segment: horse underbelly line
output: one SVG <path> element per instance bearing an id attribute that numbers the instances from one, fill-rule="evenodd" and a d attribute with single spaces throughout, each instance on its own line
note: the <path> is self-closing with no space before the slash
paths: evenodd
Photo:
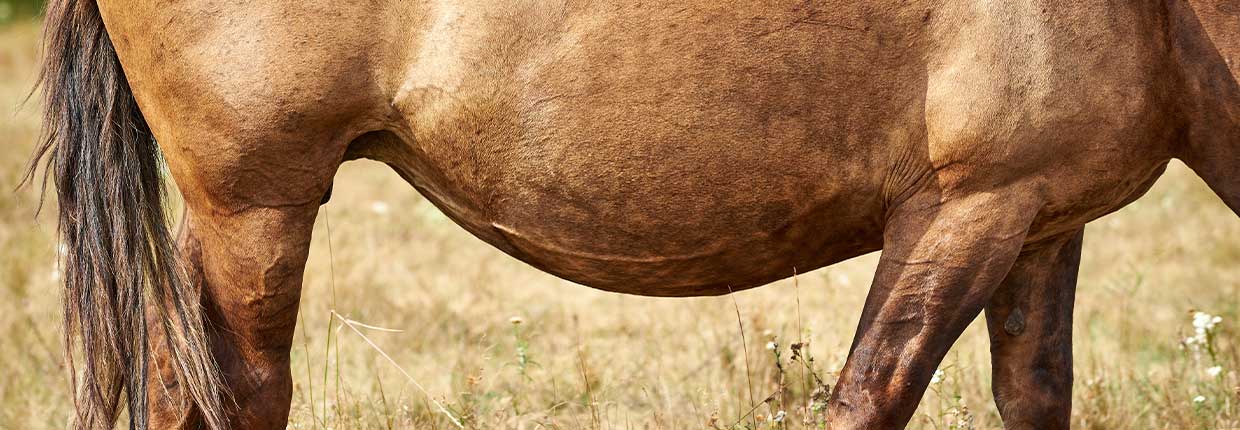
<path id="1" fill-rule="evenodd" d="M 536 241 L 520 233 L 513 228 L 497 223 L 491 223 L 492 227 L 502 235 L 519 250 L 523 252 L 548 253 L 579 259 L 606 262 L 637 264 L 651 264 L 690 261 L 708 259 L 722 253 L 718 251 L 711 251 L 674 255 L 646 256 L 647 257 L 613 254 L 601 254 L 563 247 L 540 241 Z"/>

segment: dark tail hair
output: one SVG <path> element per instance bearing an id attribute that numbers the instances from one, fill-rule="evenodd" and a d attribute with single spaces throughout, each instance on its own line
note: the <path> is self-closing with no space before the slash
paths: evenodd
<path id="1" fill-rule="evenodd" d="M 94 0 L 50 0 L 45 18 L 44 57 L 40 79 L 44 105 L 43 134 L 24 181 L 31 181 L 40 162 L 45 161 L 43 188 L 47 188 L 49 177 L 54 181 L 59 205 L 59 233 L 62 250 L 64 336 L 66 359 L 75 378 L 76 429 L 113 428 L 124 402 L 128 405 L 131 429 L 147 429 L 147 373 L 151 349 L 161 347 L 174 371 L 183 401 L 191 401 L 211 429 L 224 429 L 221 377 L 209 347 L 200 297 L 179 264 L 163 207 L 164 192 L 158 148 L 132 94 Z M 164 336 L 151 337 L 146 311 Z M 82 352 L 80 370 L 75 365 L 75 350 Z M 149 345 L 151 338 L 165 339 L 164 345 Z"/>

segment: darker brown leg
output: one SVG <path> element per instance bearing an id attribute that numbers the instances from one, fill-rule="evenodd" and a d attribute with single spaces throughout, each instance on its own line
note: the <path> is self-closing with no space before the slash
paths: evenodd
<path id="1" fill-rule="evenodd" d="M 286 426 L 292 391 L 289 356 L 300 296 L 302 276 L 318 201 L 305 206 L 254 207 L 232 214 L 201 216 L 191 213 L 180 241 L 189 273 L 203 293 L 213 352 L 232 396 L 224 401 L 231 428 L 253 430 L 282 429 Z M 154 381 L 150 384 L 151 424 L 156 429 L 199 428 L 198 418 L 176 402 L 179 395 L 165 356 L 157 352 L 157 359 L 162 366 Z"/>
<path id="2" fill-rule="evenodd" d="M 1235 42 L 1237 34 L 1234 17 L 1218 13 L 1205 13 L 1194 6 L 1200 2 L 1168 2 L 1171 8 L 1174 39 L 1173 51 L 1184 86 L 1178 93 L 1179 109 L 1189 121 L 1176 155 L 1195 171 L 1235 214 L 1240 216 L 1240 107 L 1240 68 L 1232 64 L 1240 51 L 1240 43 Z"/>
<path id="3" fill-rule="evenodd" d="M 987 306 L 986 316 L 991 342 L 994 397 L 1005 426 L 1008 430 L 1043 429 L 1069 429 L 1071 405 L 1072 367 L 1072 310 L 1084 230 L 1074 232 L 1028 248 L 1023 252 Z"/>
<path id="4" fill-rule="evenodd" d="M 1018 255 L 1031 220 L 1037 209 L 1036 204 L 1013 190 L 995 193 L 980 193 L 945 202 L 932 193 L 916 197 L 895 210 L 887 228 L 884 251 L 865 306 L 853 346 L 829 407 L 828 421 L 831 429 L 902 429 L 911 417 L 936 367 L 960 333 L 982 310 Z"/>

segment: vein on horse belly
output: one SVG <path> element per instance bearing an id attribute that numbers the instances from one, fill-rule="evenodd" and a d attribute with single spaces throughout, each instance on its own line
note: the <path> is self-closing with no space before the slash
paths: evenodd
<path id="1" fill-rule="evenodd" d="M 492 222 L 491 226 L 500 233 L 515 247 L 523 252 L 528 251 L 520 244 L 527 244 L 542 252 L 548 252 L 561 255 L 590 260 L 608 262 L 635 263 L 656 263 L 682 261 L 689 261 L 708 258 L 720 254 L 720 250 L 716 250 L 684 254 L 663 255 L 646 257 L 617 254 L 603 254 L 589 252 L 557 245 L 547 239 L 537 239 L 521 233 L 514 228 L 498 223 Z M 513 239 L 519 241 L 514 243 Z"/>

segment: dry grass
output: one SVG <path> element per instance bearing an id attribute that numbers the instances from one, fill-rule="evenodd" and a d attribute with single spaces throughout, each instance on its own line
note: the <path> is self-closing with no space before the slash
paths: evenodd
<path id="1" fill-rule="evenodd" d="M 818 373 L 830 384 L 842 364 L 877 257 L 870 255 L 774 284 L 729 298 L 657 299 L 602 293 L 535 271 L 466 235 L 380 164 L 357 161 L 342 168 L 333 200 L 320 217 L 307 273 L 293 366 L 296 382 L 291 428 L 451 429 L 455 426 L 432 402 L 440 402 L 469 429 L 605 429 L 814 428 L 815 412 L 805 410 L 812 387 L 802 365 L 790 362 L 789 345 L 804 337 Z M 1176 163 L 1152 192 L 1131 206 L 1088 227 L 1078 304 L 1075 427 L 1085 429 L 1219 429 L 1240 427 L 1240 357 L 1236 340 L 1240 305 L 1240 222 L 1184 167 Z M 65 370 L 60 364 L 52 217 L 33 218 L 37 197 L 30 189 L 11 194 L 37 132 L 37 105 L 13 112 L 28 90 L 35 70 L 35 24 L 0 28 L 0 210 L 0 345 L 0 428 L 62 428 L 70 409 Z M 988 348 L 981 324 L 973 324 L 945 361 L 943 378 L 926 396 L 911 428 L 931 429 L 1000 427 L 989 390 Z M 1190 309 L 1222 315 L 1213 335 L 1215 357 L 1180 350 L 1180 341 L 1193 333 Z M 364 323 L 405 331 L 392 333 L 357 327 L 386 353 L 382 354 L 332 316 L 331 311 Z M 775 352 L 763 346 L 776 341 L 785 373 L 777 369 Z M 429 399 L 384 354 L 431 394 Z M 739 310 L 747 344 L 743 347 L 736 317 Z M 770 419 L 781 410 L 788 412 L 781 424 Z M 1222 366 L 1219 376 L 1209 376 L 1207 367 Z M 330 220 L 331 250 L 325 223 Z"/>

